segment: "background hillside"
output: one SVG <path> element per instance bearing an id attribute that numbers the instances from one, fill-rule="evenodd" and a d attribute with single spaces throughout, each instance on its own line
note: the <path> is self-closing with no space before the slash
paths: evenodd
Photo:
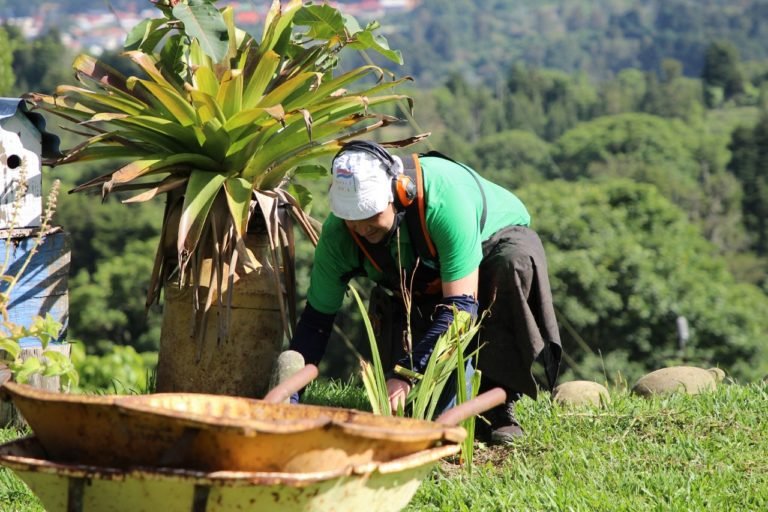
<path id="1" fill-rule="evenodd" d="M 678 362 L 723 367 L 736 380 L 751 381 L 768 373 L 768 65 L 768 0 L 566 0 L 423 0 L 409 13 L 390 13 L 378 18 L 391 46 L 403 52 L 405 64 L 398 72 L 416 79 L 405 91 L 416 99 L 413 119 L 406 111 L 392 112 L 409 121 L 395 127 L 399 135 L 429 130 L 433 135 L 416 150 L 436 149 L 469 163 L 482 173 L 515 191 L 526 203 L 549 252 L 553 289 L 567 356 L 566 377 L 631 380 L 647 369 Z M 57 219 L 73 236 L 70 333 L 84 344 L 90 356 L 119 354 L 110 363 L 90 361 L 91 369 L 132 364 L 143 374 L 142 361 L 129 351 L 156 351 L 160 319 L 155 311 L 145 318 L 143 301 L 163 204 L 131 209 L 112 200 L 103 204 L 95 197 L 73 195 L 62 197 Z M 28 40 L 16 25 L 0 30 L 0 47 L 12 50 L 0 55 L 0 96 L 53 90 L 56 84 L 70 82 L 72 56 L 62 44 L 70 18 L 62 14 L 59 26 Z M 353 356 L 337 339 L 326 362 L 326 375 L 347 375 Z M 47 174 L 71 186 L 101 171 L 95 166 L 55 169 Z M 42 2 L 0 0 L 0 16 L 34 14 Z M 338 321 L 339 334 L 354 340 L 360 335 L 355 311 L 346 311 Z M 312 215 L 325 215 L 324 184 L 317 183 Z M 679 316 L 688 319 L 691 337 L 683 344 L 675 327 Z M 300 288 L 304 289 L 312 251 L 304 246 Z M 77 13 L 81 2 L 61 0 L 55 3 L 62 13 Z M 127 72 L 131 69 L 112 51 L 101 57 Z M 342 54 L 342 66 L 351 65 L 361 56 Z M 264 10 L 268 2 L 253 2 Z"/>
<path id="2" fill-rule="evenodd" d="M 407 55 L 406 70 L 422 83 L 437 84 L 450 72 L 462 72 L 469 78 L 476 78 L 494 84 L 514 62 L 572 72 L 582 71 L 597 79 L 607 78 L 628 67 L 661 72 L 663 59 L 674 58 L 681 62 L 686 76 L 699 76 L 703 67 L 705 48 L 714 40 L 728 40 L 737 48 L 745 60 L 762 60 L 768 56 L 768 2 L 764 0 L 593 0 L 423 0 L 415 10 L 391 21 L 402 28 L 390 40 Z"/>

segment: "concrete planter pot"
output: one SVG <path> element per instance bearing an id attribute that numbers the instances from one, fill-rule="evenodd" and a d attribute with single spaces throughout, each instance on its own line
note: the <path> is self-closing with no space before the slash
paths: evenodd
<path id="1" fill-rule="evenodd" d="M 191 286 L 179 287 L 178 283 L 169 283 L 165 288 L 165 301 L 158 363 L 156 392 L 195 392 L 261 398 L 267 393 L 273 368 L 283 344 L 283 326 L 278 302 L 280 298 L 273 269 L 262 264 L 256 270 L 236 269 L 231 304 L 213 305 L 204 325 L 196 318 L 193 305 L 194 294 Z M 245 244 L 256 262 L 267 262 L 268 240 L 266 235 L 249 234 Z M 205 261 L 199 281 L 207 284 L 211 266 L 211 259 Z M 220 325 L 227 325 L 226 336 L 221 337 Z M 196 331 L 202 324 L 204 331 L 201 337 L 196 336 Z M 226 280 L 221 295 L 227 300 Z M 202 286 L 202 296 L 207 295 L 208 289 Z"/>

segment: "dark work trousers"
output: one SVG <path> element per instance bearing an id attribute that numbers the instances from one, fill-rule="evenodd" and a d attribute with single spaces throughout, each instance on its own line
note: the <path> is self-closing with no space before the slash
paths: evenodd
<path id="1" fill-rule="evenodd" d="M 532 229 L 521 226 L 511 226 L 497 232 L 483 244 L 484 257 L 479 268 L 479 302 L 481 311 L 486 311 L 477 340 L 482 346 L 474 365 L 483 373 L 483 389 L 501 385 L 510 394 L 522 393 L 536 399 L 538 387 L 532 373 L 533 362 L 537 360 L 543 365 L 547 383 L 542 383 L 551 389 L 556 384 L 562 348 L 549 283 L 545 253 L 539 237 Z M 369 312 L 377 339 L 383 366 L 388 370 L 406 353 L 408 344 L 404 305 L 401 298 L 379 286 L 374 288 L 370 299 Z M 417 343 L 431 324 L 431 317 L 441 297 L 414 297 L 411 315 L 411 343 Z"/>

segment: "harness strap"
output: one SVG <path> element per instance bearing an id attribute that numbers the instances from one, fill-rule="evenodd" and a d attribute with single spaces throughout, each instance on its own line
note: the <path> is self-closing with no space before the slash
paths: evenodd
<path id="1" fill-rule="evenodd" d="M 419 155 L 413 154 L 403 158 L 403 171 L 416 185 L 417 191 L 417 195 L 415 199 L 405 210 L 405 220 L 408 227 L 409 234 L 416 250 L 416 254 L 423 259 L 437 259 L 437 252 L 426 225 L 426 204 L 423 175 L 418 156 Z"/>

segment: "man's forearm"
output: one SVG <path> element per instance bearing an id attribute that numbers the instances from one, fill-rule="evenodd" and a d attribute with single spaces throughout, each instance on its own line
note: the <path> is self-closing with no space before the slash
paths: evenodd
<path id="1" fill-rule="evenodd" d="M 440 336 L 447 331 L 454 319 L 453 308 L 470 313 L 474 319 L 478 313 L 478 304 L 474 296 L 468 295 L 458 295 L 460 296 L 445 297 L 437 307 L 431 325 L 422 339 L 413 347 L 412 354 L 407 355 L 397 363 L 401 366 L 410 369 L 418 373 L 423 373 L 427 366 L 430 357 Z"/>
<path id="2" fill-rule="evenodd" d="M 336 315 L 321 313 L 313 307 L 308 301 L 298 323 L 293 337 L 290 343 L 289 348 L 302 354 L 306 363 L 318 365 L 322 358 L 326 350 L 330 336 L 334 320 Z"/>

